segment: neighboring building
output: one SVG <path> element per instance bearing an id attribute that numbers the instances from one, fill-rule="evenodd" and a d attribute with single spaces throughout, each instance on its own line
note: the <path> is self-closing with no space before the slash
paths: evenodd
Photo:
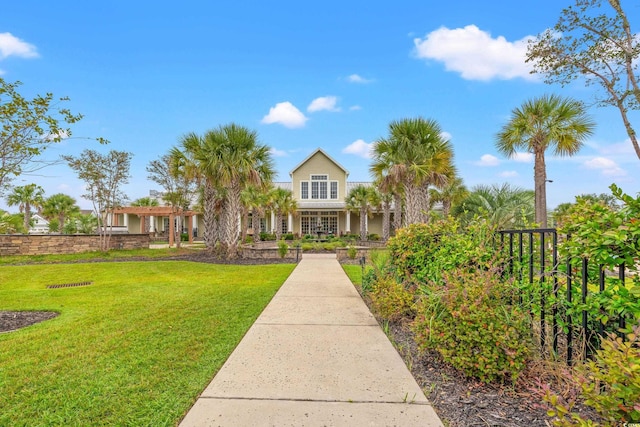
<path id="1" fill-rule="evenodd" d="M 29 230 L 29 234 L 45 234 L 49 232 L 49 221 L 47 220 L 39 214 L 36 213 L 31 216 L 31 225 Z"/>
<path id="2" fill-rule="evenodd" d="M 321 149 L 317 149 L 306 158 L 290 172 L 291 182 L 275 182 L 274 186 L 291 190 L 298 207 L 297 213 L 283 220 L 283 232 L 296 234 L 300 236 L 307 234 L 359 234 L 359 215 L 346 209 L 345 198 L 351 189 L 358 185 L 371 185 L 370 182 L 348 182 L 348 171 Z M 150 233 L 168 233 L 171 223 L 166 206 L 140 208 L 126 207 L 117 210 L 113 225 L 125 225 L 131 233 L 144 232 L 144 216 L 150 219 Z M 203 225 L 202 214 L 190 211 L 185 213 L 185 233 L 190 225 L 194 236 L 202 235 Z M 371 218 L 367 218 L 368 234 L 382 234 L 382 212 L 375 212 Z M 261 222 L 261 231 L 272 232 L 275 228 L 275 215 L 268 212 Z M 150 195 L 157 198 L 163 204 L 162 193 L 151 190 Z M 250 227 L 250 223 L 242 226 Z"/>

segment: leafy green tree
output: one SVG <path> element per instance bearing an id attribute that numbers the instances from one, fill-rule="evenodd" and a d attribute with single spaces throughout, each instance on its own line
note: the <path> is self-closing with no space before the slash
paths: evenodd
<path id="1" fill-rule="evenodd" d="M 374 208 L 380 204 L 380 196 L 375 187 L 363 185 L 361 184 L 351 189 L 347 195 L 346 200 L 346 205 L 347 209 L 359 213 L 360 221 L 360 240 L 367 240 L 367 227 L 366 218 L 372 214 Z"/>
<path id="2" fill-rule="evenodd" d="M 94 210 L 98 218 L 98 233 L 100 237 L 100 250 L 105 251 L 109 249 L 112 228 L 107 219 L 113 216 L 114 209 L 121 206 L 127 199 L 126 194 L 121 190 L 121 186 L 128 183 L 129 178 L 130 162 L 132 154 L 127 152 L 112 150 L 103 155 L 94 150 L 86 149 L 77 157 L 68 155 L 62 157 L 70 167 L 86 185 L 86 192 L 82 197 L 92 202 Z"/>
<path id="3" fill-rule="evenodd" d="M 79 114 L 72 114 L 69 109 L 60 107 L 62 103 L 67 102 L 68 98 L 55 98 L 50 92 L 43 96 L 38 95 L 32 99 L 26 99 L 17 91 L 22 82 L 9 83 L 0 77 L 0 196 L 4 192 L 12 180 L 18 175 L 38 170 L 51 163 L 36 159 L 51 145 L 71 136 L 71 129 L 65 126 L 76 123 L 83 117 Z M 99 143 L 107 143 L 104 139 L 98 138 Z"/>
<path id="4" fill-rule="evenodd" d="M 546 184 L 547 178 L 546 173 L 545 152 L 551 148 L 554 155 L 565 156 L 571 156 L 577 153 L 582 146 L 585 139 L 592 135 L 595 125 L 591 119 L 586 113 L 584 105 L 578 101 L 553 95 L 548 95 L 526 101 L 522 106 L 513 110 L 509 122 L 505 124 L 497 136 L 496 146 L 499 152 L 509 157 L 515 156 L 519 148 L 534 155 L 535 222 L 542 228 L 547 228 Z"/>
<path id="5" fill-rule="evenodd" d="M 197 181 L 189 162 L 182 151 L 175 147 L 168 153 L 157 160 L 152 161 L 147 167 L 148 178 L 154 181 L 163 187 L 164 191 L 163 199 L 172 207 L 172 211 L 176 214 L 177 225 L 174 238 L 177 247 L 180 247 L 180 235 L 182 227 L 180 211 L 189 209 L 197 192 Z"/>
<path id="6" fill-rule="evenodd" d="M 50 231 L 55 231 L 56 226 L 52 222 L 53 218 L 57 220 L 57 230 L 63 230 L 66 223 L 66 219 L 79 213 L 81 209 L 77 206 L 76 201 L 73 197 L 62 193 L 57 193 L 47 198 L 44 202 L 42 208 L 42 213 L 50 222 Z"/>
<path id="7" fill-rule="evenodd" d="M 534 220 L 534 192 L 511 186 L 507 183 L 489 186 L 485 185 L 475 186 L 464 200 L 458 205 L 454 207 L 453 215 L 468 225 L 476 217 L 485 219 L 491 226 L 497 229 L 509 229 L 527 227 Z"/>
<path id="8" fill-rule="evenodd" d="M 281 188 L 273 188 L 268 195 L 268 205 L 270 209 L 272 209 L 275 214 L 275 218 L 276 222 L 275 227 L 276 240 L 280 240 L 282 233 L 282 224 L 284 217 L 294 213 L 297 211 L 297 205 L 296 201 L 293 197 L 293 193 L 289 190 Z"/>
<path id="9" fill-rule="evenodd" d="M 30 224 L 32 213 L 32 208 L 40 209 L 43 205 L 44 201 L 44 190 L 39 186 L 35 184 L 29 184 L 24 186 L 14 187 L 12 191 L 6 199 L 8 206 L 18 206 L 20 211 L 23 215 L 23 226 L 27 233 L 30 228 Z"/>
<path id="10" fill-rule="evenodd" d="M 631 24 L 620 0 L 575 0 L 575 5 L 565 8 L 555 26 L 539 35 L 528 47 L 527 61 L 533 64 L 534 72 L 544 75 L 546 83 L 559 83 L 564 86 L 580 77 L 585 77 L 586 86 L 600 85 L 605 94 L 596 98 L 599 106 L 613 106 L 617 108 L 636 154 L 640 159 L 640 147 L 635 130 L 628 115 L 629 110 L 640 109 L 640 95 L 638 67 L 640 55 L 640 40 L 637 35 L 638 31 L 631 28 Z M 635 8 L 634 2 L 628 2 Z"/>
<path id="11" fill-rule="evenodd" d="M 442 135 L 442 131 L 438 123 L 434 120 L 428 120 L 421 118 L 393 121 L 389 126 L 389 137 L 374 141 L 373 152 L 373 162 L 370 168 L 374 176 L 389 176 L 392 181 L 401 185 L 404 197 L 405 219 L 406 224 L 424 222 L 428 221 L 429 199 L 429 186 L 442 187 L 454 175 L 453 152 L 451 145 Z"/>

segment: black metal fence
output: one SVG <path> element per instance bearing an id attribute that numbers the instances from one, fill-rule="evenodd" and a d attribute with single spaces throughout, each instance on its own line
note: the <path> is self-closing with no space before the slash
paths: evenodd
<path id="1" fill-rule="evenodd" d="M 505 254 L 504 274 L 520 283 L 522 291 L 519 296 L 519 303 L 528 309 L 536 327 L 539 331 L 539 343 L 543 352 L 551 350 L 555 356 L 564 357 L 570 366 L 576 356 L 586 359 L 599 347 L 602 336 L 610 332 L 616 332 L 625 326 L 625 317 L 603 321 L 605 315 L 602 311 L 595 313 L 589 299 L 598 293 L 604 292 L 607 277 L 614 277 L 620 280 L 618 286 L 624 286 L 626 269 L 624 263 L 614 271 L 605 271 L 603 266 L 590 266 L 588 259 L 559 259 L 558 247 L 559 237 L 556 229 L 543 229 L 505 230 L 499 232 L 501 245 Z M 561 239 L 571 238 L 562 235 Z"/>

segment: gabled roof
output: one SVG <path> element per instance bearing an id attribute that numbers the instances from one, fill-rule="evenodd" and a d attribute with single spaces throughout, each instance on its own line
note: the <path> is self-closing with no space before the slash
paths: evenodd
<path id="1" fill-rule="evenodd" d="M 298 169 L 317 153 L 319 152 L 321 153 L 337 166 L 344 171 L 347 176 L 349 175 L 349 171 L 329 155 L 323 150 L 319 148 L 314 151 L 289 172 L 291 177 L 292 176 L 294 172 Z"/>

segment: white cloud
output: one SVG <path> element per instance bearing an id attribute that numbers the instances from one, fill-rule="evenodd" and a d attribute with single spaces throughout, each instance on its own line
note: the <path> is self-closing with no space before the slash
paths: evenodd
<path id="1" fill-rule="evenodd" d="M 517 162 L 522 163 L 529 163 L 533 162 L 534 158 L 533 154 L 532 153 L 522 152 L 517 152 L 510 158 Z"/>
<path id="2" fill-rule="evenodd" d="M 366 143 L 363 139 L 358 139 L 343 149 L 341 153 L 352 154 L 368 159 L 372 157 L 372 153 L 371 152 L 373 144 L 371 143 Z"/>
<path id="3" fill-rule="evenodd" d="M 588 160 L 583 163 L 587 168 L 592 169 L 600 170 L 603 175 L 608 176 L 612 176 L 621 177 L 627 175 L 626 171 L 619 167 L 617 163 L 610 159 L 602 157 L 595 157 L 595 158 Z"/>
<path id="4" fill-rule="evenodd" d="M 522 78 L 526 80 L 536 80 L 536 76 L 530 75 L 531 65 L 525 62 L 527 47 L 527 42 L 533 37 L 530 36 L 511 42 L 500 36 L 492 38 L 490 33 L 480 30 L 476 25 L 469 25 L 463 28 L 450 29 L 442 27 L 426 35 L 423 39 L 419 38 L 414 38 L 415 54 L 418 58 L 443 62 L 446 70 L 460 73 L 463 79 L 487 81 L 493 79 L 506 79 Z"/>
<path id="5" fill-rule="evenodd" d="M 347 81 L 351 83 L 364 84 L 370 83 L 374 81 L 373 79 L 368 79 L 361 76 L 357 74 L 352 74 L 347 77 Z"/>
<path id="6" fill-rule="evenodd" d="M 519 176 L 519 174 L 515 171 L 504 171 L 500 173 L 499 176 L 505 178 L 510 178 Z"/>
<path id="7" fill-rule="evenodd" d="M 473 163 L 478 166 L 489 167 L 497 166 L 501 163 L 500 162 L 498 158 L 492 155 L 488 154 L 483 154 L 485 155 L 482 155 L 479 161 Z"/>
<path id="8" fill-rule="evenodd" d="M 448 132 L 444 131 L 440 133 L 440 137 L 447 141 L 450 141 L 452 138 L 452 134 L 451 134 Z"/>
<path id="9" fill-rule="evenodd" d="M 32 58 L 38 56 L 37 50 L 35 46 L 20 39 L 8 32 L 0 33 L 0 60 L 12 56 L 16 56 L 24 58 Z"/>
<path id="10" fill-rule="evenodd" d="M 286 102 L 277 103 L 275 106 L 270 108 L 269 113 L 261 119 L 261 123 L 270 124 L 278 123 L 289 128 L 296 128 L 303 127 L 308 119 L 303 113 L 290 102 L 286 101 Z"/>
<path id="11" fill-rule="evenodd" d="M 597 148 L 600 153 L 607 155 L 635 155 L 634 149 L 630 139 L 628 137 L 624 142 L 611 144 L 609 145 L 598 147 Z"/>
<path id="12" fill-rule="evenodd" d="M 273 147 L 271 147 L 269 151 L 275 157 L 284 157 L 288 156 L 288 154 L 287 152 L 283 150 L 279 150 Z"/>
<path id="13" fill-rule="evenodd" d="M 307 108 L 307 112 L 314 112 L 326 110 L 326 111 L 337 112 L 341 110 L 340 108 L 336 106 L 338 99 L 336 96 L 326 96 L 324 97 L 319 97 L 315 99 L 311 102 Z"/>
<path id="14" fill-rule="evenodd" d="M 358 105 L 354 105 L 348 108 L 350 109 L 348 110 L 353 111 L 357 111 L 362 109 L 362 107 Z"/>

